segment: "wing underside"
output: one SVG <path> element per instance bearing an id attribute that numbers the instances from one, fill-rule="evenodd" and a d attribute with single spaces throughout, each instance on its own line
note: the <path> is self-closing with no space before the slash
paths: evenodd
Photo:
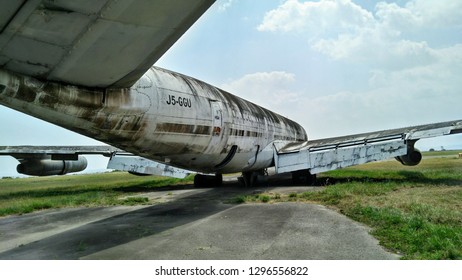
<path id="1" fill-rule="evenodd" d="M 112 0 L 83 0 L 79 1 L 69 0 L 0 0 L 0 67 L 18 73 L 43 79 L 90 87 L 128 87 L 138 80 L 212 4 L 215 0 L 126 0 L 122 1 Z"/>
<path id="2" fill-rule="evenodd" d="M 291 143 L 287 145 L 279 145 L 275 144 L 275 158 L 276 172 L 281 173 L 302 170 L 309 170 L 311 174 L 314 174 L 369 162 L 384 160 L 395 157 L 402 158 L 406 160 L 405 156 L 413 156 L 415 142 L 420 139 L 462 133 L 462 120 L 446 122 L 396 129 L 373 132 L 340 137 L 315 140 L 305 142 Z"/>

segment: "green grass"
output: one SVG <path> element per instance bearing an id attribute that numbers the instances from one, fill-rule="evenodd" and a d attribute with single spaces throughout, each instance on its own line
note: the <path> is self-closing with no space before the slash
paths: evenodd
<path id="1" fill-rule="evenodd" d="M 227 201 L 229 203 L 233 203 L 238 204 L 248 202 L 260 202 L 265 203 L 276 200 L 281 198 L 280 194 L 276 194 L 272 196 L 265 194 L 255 194 L 253 195 L 241 195 Z"/>
<path id="2" fill-rule="evenodd" d="M 423 152 L 423 155 L 426 156 L 453 156 L 457 157 L 459 152 L 460 154 L 462 151 L 446 150 L 444 151 L 433 151 Z"/>
<path id="3" fill-rule="evenodd" d="M 111 173 L 45 177 L 40 178 L 36 177 L 16 179 L 4 179 L 0 180 L 0 216 L 15 214 L 22 214 L 44 209 L 83 206 L 135 205 L 142 204 L 149 204 L 149 199 L 137 194 L 147 192 L 162 186 L 191 183 L 193 177 L 188 177 L 182 180 L 170 178 L 151 176 L 136 176 L 121 172 L 113 172 Z"/>
<path id="4" fill-rule="evenodd" d="M 259 202 L 255 197 L 264 195 L 273 198 L 268 203 L 292 201 L 322 204 L 335 209 L 353 219 L 372 227 L 372 233 L 384 247 L 393 252 L 401 254 L 403 259 L 462 259 L 462 159 L 457 159 L 457 152 L 452 151 L 453 156 L 448 156 L 449 151 L 424 159 L 420 165 L 413 167 L 406 167 L 394 161 L 375 163 L 325 173 L 318 176 L 318 182 L 326 187 L 319 190 L 301 193 L 280 194 L 278 199 L 274 199 L 277 194 L 273 193 L 256 194 L 252 197 L 243 198 L 241 202 Z"/>

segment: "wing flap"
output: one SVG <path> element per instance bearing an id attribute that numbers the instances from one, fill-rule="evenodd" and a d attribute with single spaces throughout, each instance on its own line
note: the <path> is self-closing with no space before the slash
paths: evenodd
<path id="1" fill-rule="evenodd" d="M 0 66 L 8 70 L 38 78 L 91 87 L 128 87 L 138 80 L 209 7 L 213 4 L 214 0 L 127 0 L 123 1 L 109 0 L 85 1 L 57 0 L 33 0 L 28 2 L 8 1 L 0 2 L 1 19 L 0 28 Z"/>
<path id="2" fill-rule="evenodd" d="M 172 177 L 182 179 L 192 173 L 190 171 L 173 167 L 157 162 L 150 160 L 138 156 L 128 155 L 120 155 L 116 154 L 109 160 L 107 168 L 116 170 L 125 171 L 137 175 L 154 175 Z"/>

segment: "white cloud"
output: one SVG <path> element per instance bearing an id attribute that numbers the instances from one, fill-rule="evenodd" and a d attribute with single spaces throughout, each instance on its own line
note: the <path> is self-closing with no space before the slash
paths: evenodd
<path id="1" fill-rule="evenodd" d="M 421 0 L 409 1 L 403 8 L 394 3 L 379 2 L 376 6 L 374 14 L 349 0 L 339 0 L 312 2 L 300 2 L 296 0 L 289 0 L 266 14 L 263 21 L 258 27 L 258 31 L 285 32 L 296 32 L 305 34 L 311 48 L 335 60 L 344 60 L 359 63 L 367 63 L 378 68 L 383 67 L 392 69 L 417 66 L 432 63 L 437 55 L 437 50 L 431 47 L 429 40 L 440 32 L 440 28 L 450 23 L 454 26 L 462 26 L 462 1 L 427 1 Z M 460 32 L 453 35 L 458 36 Z"/>
<path id="2" fill-rule="evenodd" d="M 231 8 L 231 6 L 235 0 L 228 0 L 218 6 L 218 10 L 221 12 L 222 12 L 226 11 L 230 6 Z"/>
<path id="3" fill-rule="evenodd" d="M 433 27 L 447 26 L 448 25 L 462 26 L 462 1 L 446 0 L 441 0 L 437 1 L 431 0 L 414 0 L 408 2 L 405 6 L 405 8 L 418 17 L 420 17 L 423 24 L 428 25 L 433 25 Z"/>
<path id="4" fill-rule="evenodd" d="M 312 98 L 298 91 L 294 85 L 297 81 L 294 74 L 283 72 L 262 72 L 249 74 L 221 86 L 224 89 L 250 101 L 270 109 L 299 122 L 307 129 L 311 139 L 344 135 L 363 132 L 421 124 L 460 118 L 458 108 L 462 102 L 462 95 L 458 95 L 458 88 L 449 85 L 446 89 L 436 86 L 441 83 L 451 85 L 453 79 L 457 79 L 457 75 L 449 76 L 442 74 L 438 76 L 430 76 L 426 67 L 400 74 L 379 73 L 386 82 L 377 87 L 370 90 L 358 92 L 344 91 Z M 419 78 L 425 75 L 429 78 L 423 83 Z M 420 82 L 414 81 L 417 76 Z"/>
<path id="5" fill-rule="evenodd" d="M 344 90 L 334 93 L 320 93 L 318 98 L 309 99 L 307 94 L 299 96 L 301 106 L 292 109 L 296 119 L 304 122 L 317 138 L 414 124 L 447 120 L 460 118 L 458 106 L 462 103 L 462 96 L 459 92 L 462 85 L 460 74 L 462 70 L 462 1 L 445 0 L 441 1 L 417 0 L 409 1 L 404 5 L 382 2 L 377 3 L 373 11 L 369 11 L 349 0 L 313 1 L 301 2 L 297 0 L 289 0 L 266 14 L 258 30 L 277 34 L 294 33 L 299 38 L 305 38 L 307 53 L 317 52 L 330 60 L 347 76 L 352 69 L 360 68 L 369 75 L 369 80 L 356 80 L 344 85 Z M 369 84 L 364 90 L 350 90 L 350 84 Z M 335 124 L 336 130 L 328 129 Z"/>
<path id="6" fill-rule="evenodd" d="M 451 25 L 462 26 L 462 2 L 451 0 L 415 0 L 409 1 L 402 7 L 395 3 L 379 2 L 376 4 L 375 13 L 370 12 L 359 5 L 350 0 L 328 0 L 299 2 L 299 0 L 287 0 L 277 8 L 266 13 L 262 23 L 256 28 L 261 31 L 280 31 L 284 32 L 295 31 L 308 31 L 319 30 L 323 32 L 353 30 L 359 28 L 372 27 L 377 24 L 408 28 L 415 26 L 431 25 L 433 27 Z"/>
<path id="7" fill-rule="evenodd" d="M 281 104 L 286 105 L 296 101 L 299 97 L 298 94 L 291 89 L 295 81 L 295 75 L 291 73 L 287 73 L 282 71 L 274 71 L 272 72 L 259 72 L 246 75 L 238 79 L 222 85 L 221 88 L 243 98 L 267 108 L 271 108 L 277 111 Z"/>
<path id="8" fill-rule="evenodd" d="M 347 0 L 331 1 L 307 2 L 300 3 L 298 0 L 288 0 L 276 9 L 268 12 L 265 16 L 263 22 L 256 28 L 260 31 L 279 31 L 288 32 L 292 31 L 301 32 L 307 31 L 316 33 L 327 32 L 332 29 L 343 30 L 355 29 L 359 26 L 367 26 L 373 18 L 372 14 L 364 10 L 359 6 Z"/>
<path id="9" fill-rule="evenodd" d="M 399 30 L 411 28 L 422 25 L 423 23 L 423 19 L 420 13 L 415 12 L 407 8 L 400 7 L 395 3 L 378 2 L 376 6 L 375 20 L 376 20 L 375 24 L 380 26 L 385 27 L 397 35 L 402 34 Z"/>

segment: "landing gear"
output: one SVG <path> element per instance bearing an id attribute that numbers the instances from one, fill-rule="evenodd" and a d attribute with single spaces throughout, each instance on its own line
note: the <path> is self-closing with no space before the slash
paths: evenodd
<path id="1" fill-rule="evenodd" d="M 293 184 L 298 185 L 302 185 L 300 184 L 307 185 L 314 185 L 316 181 L 316 176 L 315 174 L 311 174 L 309 170 L 307 169 L 303 170 L 292 171 L 292 180 Z"/>
<path id="2" fill-rule="evenodd" d="M 265 170 L 258 170 L 260 171 L 242 172 L 242 176 L 238 178 L 239 182 L 246 187 L 254 187 L 259 185 L 260 183 L 265 182 L 267 178 L 267 174 Z"/>
<path id="3" fill-rule="evenodd" d="M 241 184 L 242 184 L 246 187 L 251 187 L 255 186 L 258 180 L 257 175 L 255 172 L 243 172 L 240 180 Z"/>
<path id="4" fill-rule="evenodd" d="M 208 187 L 217 187 L 221 186 L 223 181 L 223 177 L 222 174 L 216 174 L 215 176 L 199 174 L 196 174 L 194 178 L 194 186 L 195 188 Z"/>

